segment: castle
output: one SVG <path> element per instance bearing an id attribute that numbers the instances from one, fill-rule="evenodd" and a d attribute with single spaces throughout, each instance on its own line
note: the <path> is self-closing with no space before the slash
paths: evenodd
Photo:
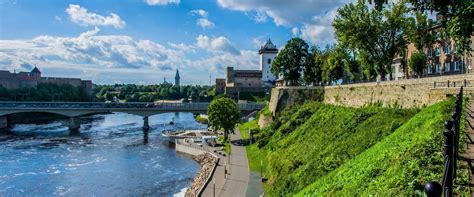
<path id="1" fill-rule="evenodd" d="M 245 92 L 256 93 L 262 93 L 269 92 L 271 88 L 275 86 L 275 81 L 277 78 L 271 71 L 271 64 L 278 52 L 277 48 L 272 42 L 269 38 L 265 44 L 266 45 L 261 46 L 258 52 L 259 54 L 259 70 L 236 70 L 232 67 L 227 67 L 226 72 L 226 78 L 216 78 L 216 93 L 220 94 L 224 93 L 230 97 L 235 99 L 239 98 L 241 93 Z"/>
<path id="2" fill-rule="evenodd" d="M 0 70 L 0 85 L 8 89 L 15 89 L 27 87 L 30 88 L 36 88 L 40 84 L 50 84 L 63 85 L 65 84 L 80 88 L 88 95 L 92 95 L 92 87 L 93 85 L 91 80 L 83 80 L 79 78 L 69 78 L 47 77 L 42 77 L 41 72 L 36 66 L 29 72 L 23 72 L 15 73 L 17 72 L 12 73 L 6 70 Z"/>

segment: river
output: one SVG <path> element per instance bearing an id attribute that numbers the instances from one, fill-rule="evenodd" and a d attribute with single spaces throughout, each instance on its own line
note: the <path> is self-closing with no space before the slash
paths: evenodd
<path id="1" fill-rule="evenodd" d="M 165 130 L 198 129 L 204 129 L 205 126 L 195 121 L 192 113 L 169 113 L 150 116 L 149 144 L 143 144 L 142 117 L 123 113 L 93 115 L 81 118 L 81 126 L 80 133 L 72 134 L 68 131 L 67 120 L 59 120 L 38 124 L 20 124 L 14 125 L 6 132 L 0 133 L 0 196 L 141 196 L 145 195 L 160 196 L 172 196 L 191 184 L 193 178 L 200 166 L 188 156 L 176 153 L 174 149 L 169 147 L 168 140 L 160 135 Z M 174 117 L 175 125 L 168 124 Z"/>

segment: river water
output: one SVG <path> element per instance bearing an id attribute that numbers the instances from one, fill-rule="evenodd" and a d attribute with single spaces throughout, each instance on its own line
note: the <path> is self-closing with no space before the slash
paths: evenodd
<path id="1" fill-rule="evenodd" d="M 191 113 L 169 113 L 150 116 L 150 125 L 149 140 L 148 144 L 143 144 L 142 118 L 138 116 L 122 113 L 90 115 L 81 119 L 81 133 L 71 134 L 67 127 L 68 120 L 60 120 L 38 124 L 22 124 L 14 125 L 9 131 L 0 133 L 0 196 L 148 196 L 172 196 L 190 185 L 195 174 L 199 169 L 199 165 L 188 156 L 176 153 L 174 149 L 169 147 L 168 140 L 160 135 L 165 130 L 198 129 L 204 129 L 205 126 L 196 122 Z M 172 119 L 176 120 L 174 125 L 168 124 Z"/>

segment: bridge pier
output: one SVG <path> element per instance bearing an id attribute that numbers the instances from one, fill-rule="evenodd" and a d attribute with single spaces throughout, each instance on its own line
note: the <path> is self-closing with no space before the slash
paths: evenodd
<path id="1" fill-rule="evenodd" d="M 144 120 L 143 128 L 143 132 L 144 136 L 143 141 L 144 144 L 148 144 L 148 133 L 150 128 L 149 123 L 149 118 L 150 117 L 146 116 L 142 119 Z"/>
<path id="2" fill-rule="evenodd" d="M 80 128 L 80 118 L 78 117 L 70 117 L 69 128 L 70 131 L 78 131 Z"/>
<path id="3" fill-rule="evenodd" d="M 8 127 L 8 125 L 7 116 L 0 116 L 0 129 L 4 129 Z"/>

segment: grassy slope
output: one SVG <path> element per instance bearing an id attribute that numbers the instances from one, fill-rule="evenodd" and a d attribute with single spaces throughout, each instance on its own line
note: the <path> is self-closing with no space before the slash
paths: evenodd
<path id="1" fill-rule="evenodd" d="M 312 184 L 299 193 L 298 196 L 318 196 L 322 194 L 335 196 L 344 195 L 352 195 L 356 194 L 364 196 L 370 195 L 387 196 L 410 196 L 416 194 L 420 194 L 424 184 L 429 181 L 439 180 L 442 175 L 443 166 L 442 155 L 442 144 L 443 140 L 442 133 L 444 129 L 443 122 L 449 118 L 449 115 L 452 111 L 452 104 L 453 100 L 447 100 L 426 108 L 412 118 L 392 134 L 327 175 L 318 179 Z M 464 177 L 462 181 L 466 181 L 468 177 Z"/>
<path id="2" fill-rule="evenodd" d="M 272 196 L 285 196 L 294 194 L 330 172 L 359 154 L 391 133 L 415 114 L 414 110 L 391 109 L 371 107 L 355 109 L 355 108 L 340 107 L 313 102 L 287 109 L 282 114 L 273 126 L 256 135 L 259 139 L 257 144 L 250 145 L 247 149 L 251 170 L 260 171 L 260 161 L 263 157 L 265 175 L 270 179 L 266 185 L 266 193 Z"/>

